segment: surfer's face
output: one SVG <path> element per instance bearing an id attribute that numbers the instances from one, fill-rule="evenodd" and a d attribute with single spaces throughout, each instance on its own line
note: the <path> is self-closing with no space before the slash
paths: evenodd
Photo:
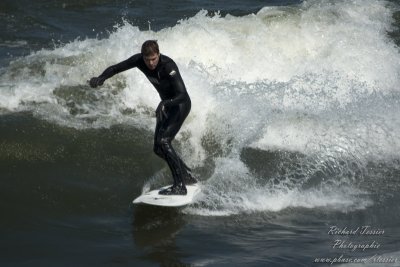
<path id="1" fill-rule="evenodd" d="M 155 53 L 148 56 L 143 56 L 144 61 L 149 70 L 153 70 L 157 67 L 159 60 L 160 54 L 157 54 Z"/>

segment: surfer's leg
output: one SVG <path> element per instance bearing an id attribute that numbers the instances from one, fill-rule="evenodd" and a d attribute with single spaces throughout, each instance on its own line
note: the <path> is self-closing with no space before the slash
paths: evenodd
<path id="1" fill-rule="evenodd" d="M 153 151 L 156 155 L 165 160 L 164 155 L 162 151 L 161 144 L 161 139 L 163 136 L 163 132 L 165 131 L 166 119 L 161 116 L 158 116 L 158 114 L 156 114 L 156 125 L 155 130 L 153 147 Z"/>
<path id="2" fill-rule="evenodd" d="M 159 193 L 166 194 L 186 194 L 186 188 L 182 180 L 180 161 L 176 153 L 171 144 L 172 139 L 174 138 L 180 127 L 177 127 L 176 123 L 179 122 L 180 113 L 178 107 L 167 110 L 167 117 L 161 116 L 157 116 L 157 121 L 154 138 L 154 143 L 153 150 L 155 154 L 166 161 L 171 171 L 174 182 L 172 187 L 167 189 Z"/>
<path id="3" fill-rule="evenodd" d="M 164 154 L 161 147 L 161 138 L 157 138 L 157 136 L 155 136 L 154 144 L 153 147 L 153 151 L 156 155 L 165 160 Z"/>
<path id="4" fill-rule="evenodd" d="M 181 188 L 181 191 L 186 192 L 185 185 L 187 181 L 189 185 L 197 182 L 191 174 L 190 170 L 173 148 L 171 143 L 175 136 L 177 134 L 181 127 L 190 110 L 190 104 L 188 105 L 181 105 L 171 110 L 168 114 L 168 118 L 165 124 L 163 124 L 167 126 L 162 128 L 159 132 L 160 138 L 156 140 L 158 144 L 155 146 L 158 150 L 158 152 L 160 147 L 164 158 L 168 164 L 171 170 L 174 180 L 174 187 Z"/>
<path id="5" fill-rule="evenodd" d="M 176 156 L 179 161 L 180 169 L 182 173 L 181 174 L 183 178 L 184 184 L 189 185 L 197 183 L 197 181 L 193 176 L 191 172 L 191 170 L 175 152 Z M 172 173 L 173 177 L 177 176 L 176 168 L 172 165 L 170 163 L 165 157 L 165 154 L 162 149 L 161 142 L 162 141 L 156 141 L 155 140 L 153 149 L 155 154 L 166 161 Z M 174 185 L 176 180 L 175 178 L 174 178 Z"/>
<path id="6" fill-rule="evenodd" d="M 193 176 L 191 169 L 184 163 L 182 159 L 180 159 L 181 163 L 181 164 L 183 179 L 186 185 L 191 185 L 197 183 L 197 179 Z"/>
<path id="7" fill-rule="evenodd" d="M 170 137 L 172 141 L 180 129 L 189 113 L 191 108 L 191 104 L 189 100 L 187 103 L 180 104 L 179 107 L 179 115 L 176 120 L 173 121 L 167 128 L 165 134 L 164 132 L 164 136 Z M 177 155 L 177 158 L 180 162 L 180 166 L 182 178 L 186 185 L 189 185 L 197 183 L 197 181 L 193 176 L 190 169 L 181 158 Z"/>
<path id="8" fill-rule="evenodd" d="M 167 163 L 170 168 L 172 175 L 174 179 L 174 183 L 173 186 L 167 189 L 160 191 L 160 194 L 172 194 L 185 195 L 187 192 L 182 176 L 182 168 L 180 159 L 171 144 L 171 140 L 168 138 L 162 138 L 161 141 L 161 146 Z"/>

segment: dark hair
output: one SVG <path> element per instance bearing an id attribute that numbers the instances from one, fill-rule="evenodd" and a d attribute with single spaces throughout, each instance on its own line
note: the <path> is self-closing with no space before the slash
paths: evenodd
<path id="1" fill-rule="evenodd" d="M 159 47 L 157 41 L 158 40 L 146 40 L 142 45 L 141 52 L 143 56 L 150 56 L 153 54 L 159 54 Z"/>

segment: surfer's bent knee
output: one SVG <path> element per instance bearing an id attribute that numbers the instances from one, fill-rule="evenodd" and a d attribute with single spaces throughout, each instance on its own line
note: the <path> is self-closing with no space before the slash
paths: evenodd
<path id="1" fill-rule="evenodd" d="M 170 152 L 171 148 L 171 142 L 170 138 L 161 138 L 160 142 L 160 146 L 163 153 L 166 154 L 166 153 Z"/>

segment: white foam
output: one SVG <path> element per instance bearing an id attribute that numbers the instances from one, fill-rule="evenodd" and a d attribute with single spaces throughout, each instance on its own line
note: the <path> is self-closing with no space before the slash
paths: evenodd
<path id="1" fill-rule="evenodd" d="M 0 47 L 16 48 L 23 47 L 28 45 L 28 42 L 24 40 L 18 40 L 12 41 L 6 40 L 0 43 Z"/>
<path id="2" fill-rule="evenodd" d="M 331 184 L 324 184 L 308 189 L 301 189 L 297 187 L 292 188 L 282 184 L 275 184 L 268 182 L 263 184 L 259 182 L 252 176 L 247 168 L 240 160 L 234 159 L 218 159 L 216 171 L 212 177 L 208 180 L 206 185 L 202 186 L 202 195 L 200 195 L 197 202 L 197 206 L 185 208 L 185 212 L 202 216 L 227 216 L 244 213 L 263 212 L 275 212 L 290 208 L 294 208 L 299 207 L 313 209 L 326 209 L 347 212 L 358 209 L 365 209 L 374 203 L 367 197 L 361 197 L 365 192 L 360 190 L 355 187 L 350 185 L 342 186 L 335 186 Z"/>

